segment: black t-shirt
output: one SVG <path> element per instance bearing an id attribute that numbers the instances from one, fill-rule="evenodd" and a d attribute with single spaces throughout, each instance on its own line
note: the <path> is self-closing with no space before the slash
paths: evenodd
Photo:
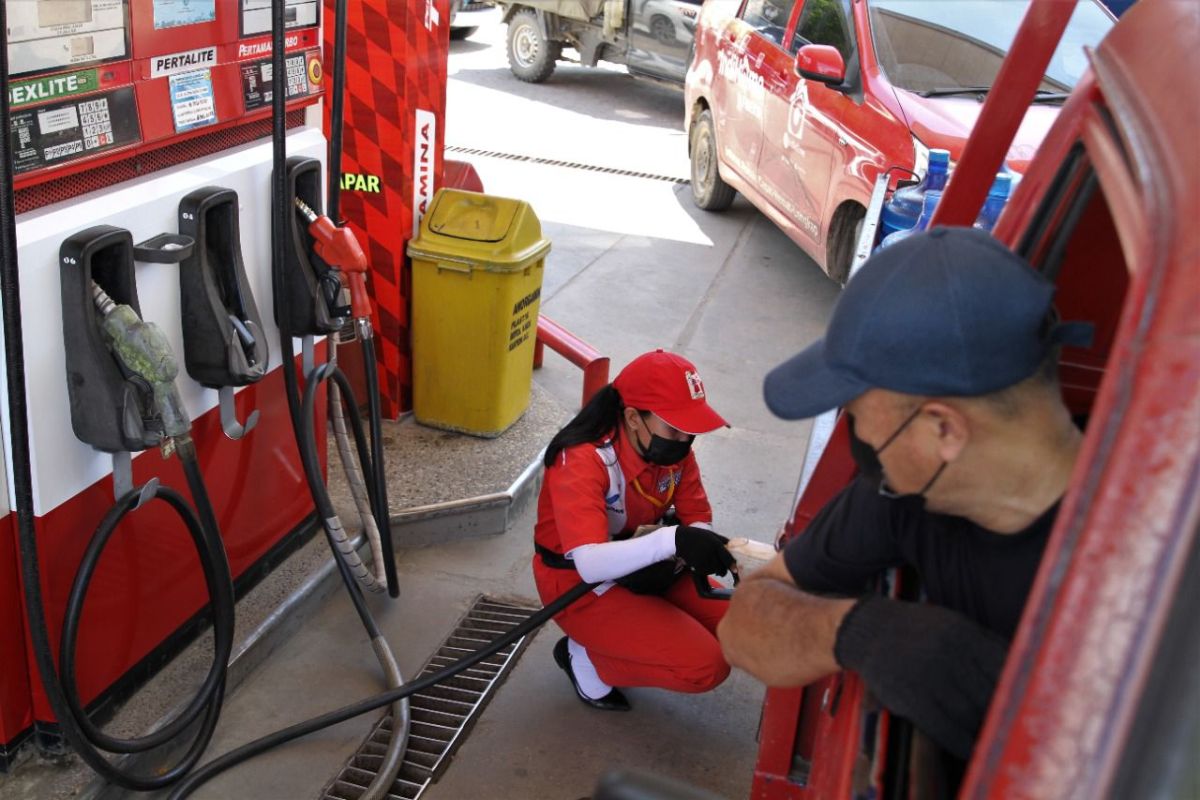
<path id="1" fill-rule="evenodd" d="M 882 570 L 907 564 L 916 569 L 930 602 L 957 611 L 1008 640 L 1013 637 L 1058 510 L 1057 502 L 1023 532 L 999 535 L 964 518 L 929 512 L 913 501 L 881 496 L 875 483 L 859 477 L 821 510 L 806 530 L 788 544 L 784 554 L 787 566 L 798 587 L 812 592 L 845 595 L 862 594 Z"/>

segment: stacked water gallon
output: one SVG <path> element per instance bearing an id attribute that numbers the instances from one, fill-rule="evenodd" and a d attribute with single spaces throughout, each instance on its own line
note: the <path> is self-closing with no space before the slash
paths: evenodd
<path id="1" fill-rule="evenodd" d="M 917 184 L 900 188 L 894 192 L 890 201 L 884 205 L 881 215 L 881 246 L 885 246 L 895 234 L 910 232 L 920 224 L 924 215 L 926 195 L 929 191 L 938 192 L 933 202 L 935 207 L 938 199 L 948 180 L 950 155 L 949 150 L 933 149 L 929 151 L 927 173 Z"/>
<path id="2" fill-rule="evenodd" d="M 891 200 L 884 206 L 881 217 L 881 241 L 879 247 L 887 247 L 919 231 L 927 229 L 949 176 L 949 151 L 934 149 L 929 151 L 929 164 L 927 173 L 919 183 L 901 188 L 894 192 Z M 1005 165 L 996 177 L 974 226 L 990 232 L 994 226 L 1010 196 L 1015 176 Z"/>

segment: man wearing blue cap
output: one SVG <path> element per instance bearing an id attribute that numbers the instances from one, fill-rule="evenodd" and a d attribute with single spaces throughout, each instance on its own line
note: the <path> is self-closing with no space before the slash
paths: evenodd
<path id="1" fill-rule="evenodd" d="M 1062 400 L 1056 374 L 1060 344 L 1085 344 L 1089 326 L 1058 323 L 1052 305 L 1053 285 L 987 233 L 967 228 L 940 228 L 910 238 L 873 256 L 846 287 L 834 310 L 825 338 L 773 370 L 764 381 L 764 397 L 772 412 L 785 419 L 805 419 L 837 407 L 843 407 L 859 475 L 768 566 L 742 582 L 718 631 L 726 659 L 772 686 L 800 686 L 844 668 L 857 671 L 884 706 L 908 719 L 955 757 L 969 758 L 1079 451 L 1081 436 Z M 906 565 L 916 569 L 929 604 L 892 601 L 870 591 L 883 570 Z"/>

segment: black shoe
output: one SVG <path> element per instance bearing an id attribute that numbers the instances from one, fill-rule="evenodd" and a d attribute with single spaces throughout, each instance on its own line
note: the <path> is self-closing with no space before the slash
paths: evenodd
<path id="1" fill-rule="evenodd" d="M 600 710 L 611 711 L 630 711 L 631 705 L 620 689 L 614 688 L 604 697 L 597 699 L 589 698 L 581 691 L 571 668 L 568 646 L 568 637 L 563 636 L 556 644 L 553 650 L 554 658 L 558 666 L 565 671 L 579 699 L 587 705 Z"/>

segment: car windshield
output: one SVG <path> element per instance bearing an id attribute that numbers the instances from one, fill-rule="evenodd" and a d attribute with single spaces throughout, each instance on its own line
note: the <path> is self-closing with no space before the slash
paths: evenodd
<path id="1" fill-rule="evenodd" d="M 931 95 L 976 94 L 991 86 L 1030 3 L 1026 0 L 876 0 L 869 7 L 876 56 L 890 83 L 900 88 Z M 1045 93 L 1069 93 L 1089 65 L 1083 47 L 1095 47 L 1115 23 L 1093 0 L 1079 0 L 1039 88 Z"/>

